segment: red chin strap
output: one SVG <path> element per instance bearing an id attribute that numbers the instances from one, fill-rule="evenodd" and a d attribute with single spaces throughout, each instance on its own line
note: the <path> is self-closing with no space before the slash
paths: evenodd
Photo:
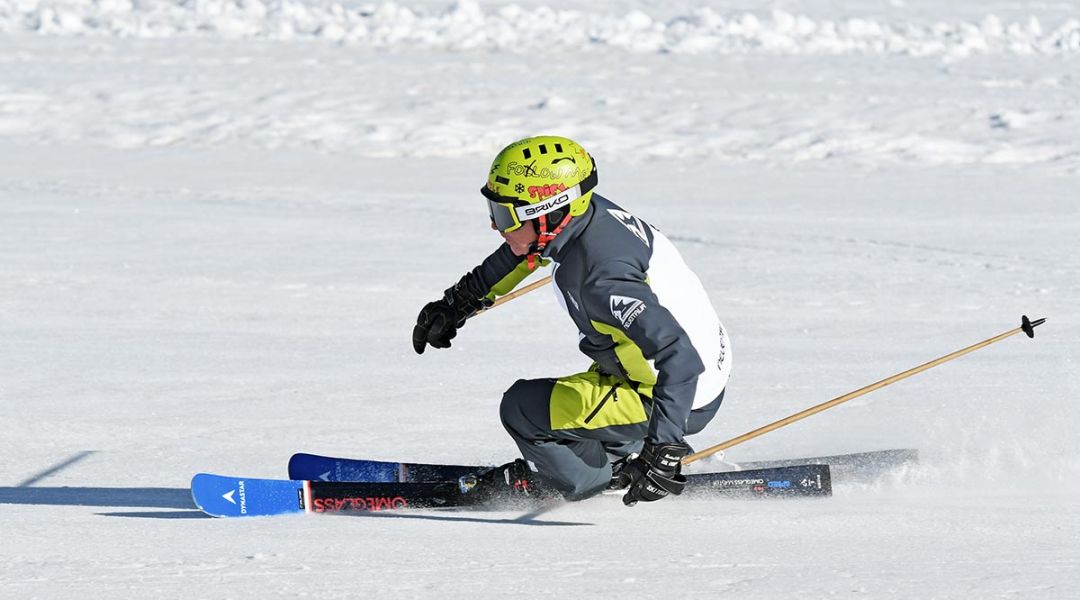
<path id="1" fill-rule="evenodd" d="M 547 215 L 541 215 L 538 220 L 539 221 L 538 232 L 538 240 L 533 244 L 527 257 L 528 270 L 532 271 L 536 269 L 538 260 L 542 252 L 545 248 L 569 223 L 573 218 L 568 210 L 566 215 L 553 231 L 548 231 Z"/>

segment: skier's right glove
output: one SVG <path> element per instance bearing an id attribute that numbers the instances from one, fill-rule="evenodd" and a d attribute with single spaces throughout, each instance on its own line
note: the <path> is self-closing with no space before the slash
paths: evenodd
<path id="1" fill-rule="evenodd" d="M 686 484 L 686 478 L 681 473 L 681 460 L 689 453 L 689 448 L 682 443 L 653 444 L 647 441 L 641 454 L 627 463 L 618 474 L 618 478 L 629 487 L 623 498 L 624 505 L 633 506 L 639 501 L 650 502 L 662 499 L 671 494 L 677 495 L 681 494 Z"/>
<path id="2" fill-rule="evenodd" d="M 417 354 L 422 354 L 428 344 L 435 348 L 447 348 L 451 346 L 451 340 L 456 336 L 458 328 L 462 327 L 467 319 L 493 303 L 485 297 L 476 298 L 470 288 L 473 278 L 472 273 L 468 273 L 456 284 L 445 291 L 442 299 L 431 302 L 424 306 L 419 315 L 412 334 L 413 347 Z"/>

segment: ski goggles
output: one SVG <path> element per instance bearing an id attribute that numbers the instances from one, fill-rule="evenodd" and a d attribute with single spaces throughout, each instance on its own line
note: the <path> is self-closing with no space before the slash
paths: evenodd
<path id="1" fill-rule="evenodd" d="M 481 193 L 486 199 L 491 220 L 499 231 L 503 233 L 508 233 L 520 228 L 525 221 L 538 218 L 543 215 L 554 212 L 562 208 L 566 207 L 596 186 L 597 178 L 595 169 L 588 177 L 571 188 L 556 193 L 535 204 L 529 203 L 516 197 L 504 196 L 498 194 L 486 186 L 481 188 Z"/>

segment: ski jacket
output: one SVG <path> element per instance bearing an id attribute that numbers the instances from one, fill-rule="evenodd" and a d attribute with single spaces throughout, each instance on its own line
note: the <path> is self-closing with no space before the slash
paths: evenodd
<path id="1" fill-rule="evenodd" d="M 574 219 L 544 250 L 543 257 L 553 263 L 554 289 L 559 301 L 579 330 L 579 349 L 595 361 L 594 368 L 622 379 L 653 404 L 647 439 L 655 444 L 682 441 L 690 411 L 714 401 L 722 393 L 730 374 L 732 358 L 725 331 L 698 277 L 690 270 L 672 243 L 657 229 L 594 192 L 588 212 Z M 530 273 L 524 260 L 503 244 L 466 277 L 471 292 L 490 299 L 508 293 Z"/>

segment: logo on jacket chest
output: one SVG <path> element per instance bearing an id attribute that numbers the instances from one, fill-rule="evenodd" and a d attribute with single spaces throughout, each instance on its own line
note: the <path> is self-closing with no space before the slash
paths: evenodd
<path id="1" fill-rule="evenodd" d="M 630 297 L 615 295 L 610 296 L 610 309 L 612 314 L 622 325 L 624 329 L 628 329 L 635 321 L 646 309 L 645 303 L 641 300 Z"/>

